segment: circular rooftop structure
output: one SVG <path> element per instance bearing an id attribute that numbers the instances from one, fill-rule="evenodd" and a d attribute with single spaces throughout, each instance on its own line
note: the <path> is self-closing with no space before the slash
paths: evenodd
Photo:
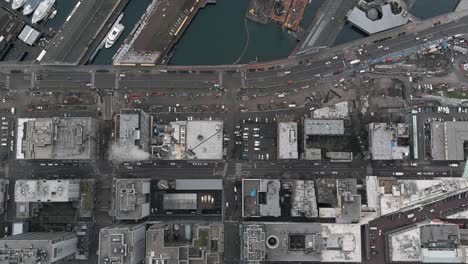
<path id="1" fill-rule="evenodd" d="M 266 241 L 266 244 L 268 248 L 273 249 L 277 248 L 279 245 L 279 241 L 278 237 L 277 237 L 273 235 L 271 236 L 269 236 Z"/>
<path id="2" fill-rule="evenodd" d="M 370 8 L 367 12 L 367 17 L 371 20 L 375 21 L 375 20 L 379 19 L 379 11 L 375 8 Z"/>

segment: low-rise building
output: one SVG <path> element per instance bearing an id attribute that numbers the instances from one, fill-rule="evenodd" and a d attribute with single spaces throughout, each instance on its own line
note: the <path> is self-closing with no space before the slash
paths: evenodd
<path id="1" fill-rule="evenodd" d="M 76 179 L 66 180 L 41 180 L 17 180 L 15 183 L 15 202 L 70 202 L 79 200 L 80 196 L 80 184 L 81 180 Z"/>
<path id="2" fill-rule="evenodd" d="M 349 117 L 349 113 L 351 112 L 350 105 L 348 101 L 344 101 L 333 105 L 320 108 L 313 110 L 312 117 L 315 119 L 344 119 Z"/>
<path id="3" fill-rule="evenodd" d="M 315 193 L 314 180 L 295 180 L 290 182 L 283 182 L 283 186 L 288 185 L 291 190 L 291 217 L 304 217 L 309 218 L 318 217 L 317 201 Z"/>
<path id="4" fill-rule="evenodd" d="M 385 215 L 401 211 L 419 207 L 423 205 L 442 200 L 450 196 L 468 192 L 468 179 L 464 178 L 436 178 L 421 180 L 411 180 L 391 178 L 378 178 L 375 176 L 368 176 L 366 179 L 366 193 L 368 205 L 367 206 L 370 210 L 374 210 L 379 215 Z"/>
<path id="5" fill-rule="evenodd" d="M 444 160 L 461 161 L 466 159 L 466 155 L 464 146 L 468 140 L 468 122 L 456 122 L 451 121 L 447 122 L 430 122 L 431 138 L 431 152 L 433 160 Z"/>
<path id="6" fill-rule="evenodd" d="M 405 263 L 466 263 L 467 258 L 464 253 L 468 246 L 461 244 L 462 234 L 461 230 L 458 225 L 446 223 L 429 221 L 425 221 L 418 224 L 412 225 L 407 228 L 397 230 L 389 233 L 387 237 L 388 251 L 389 260 L 392 262 Z M 463 237 L 467 233 L 464 232 Z"/>
<path id="7" fill-rule="evenodd" d="M 26 24 L 18 36 L 18 38 L 28 45 L 33 46 L 39 38 L 41 34 L 40 32 L 27 25 Z"/>
<path id="8" fill-rule="evenodd" d="M 223 121 L 215 120 L 194 120 L 192 121 L 180 121 L 172 122 L 164 127 L 160 132 L 159 139 L 152 149 L 154 155 L 156 159 L 177 160 L 222 160 L 224 155 L 223 142 Z"/>
<path id="9" fill-rule="evenodd" d="M 163 263 L 168 264 L 191 263 L 208 263 L 213 264 L 222 262 L 221 255 L 223 251 L 224 240 L 223 235 L 224 233 L 222 223 L 208 223 L 176 222 L 161 222 L 151 226 L 146 233 L 146 263 Z"/>
<path id="10" fill-rule="evenodd" d="M 281 216 L 280 198 L 279 193 L 281 188 L 281 184 L 279 180 L 250 179 L 242 179 L 242 216 L 247 218 L 250 217 L 259 217 L 266 216 L 277 217 Z"/>
<path id="11" fill-rule="evenodd" d="M 369 129 L 369 149 L 371 153 L 373 160 L 400 160 L 405 158 L 409 156 L 410 149 L 409 144 L 410 137 L 409 136 L 409 128 L 407 124 L 375 123 L 370 123 L 368 127 Z"/>
<path id="12" fill-rule="evenodd" d="M 329 179 L 325 178 L 315 180 L 315 183 L 317 195 L 317 202 L 322 206 L 319 206 L 319 217 L 326 218 L 335 218 L 337 223 L 359 223 L 361 216 L 361 195 L 357 194 L 357 179 Z"/>
<path id="13" fill-rule="evenodd" d="M 78 240 L 76 234 L 71 232 L 28 232 L 0 239 L 0 263 L 10 264 L 25 264 L 34 263 L 49 264 L 54 263 L 60 260 L 73 255 L 77 252 L 77 242 Z"/>
<path id="14" fill-rule="evenodd" d="M 319 119 L 306 118 L 304 121 L 304 135 L 341 135 L 345 134 L 345 127 L 343 119 Z"/>
<path id="15" fill-rule="evenodd" d="M 51 118 L 18 118 L 16 159 L 38 160 L 92 160 L 96 158 L 97 146 L 97 121 L 89 117 L 55 117 Z"/>
<path id="16" fill-rule="evenodd" d="M 348 148 L 348 119 L 327 119 L 305 118 L 303 122 L 303 159 L 312 160 L 321 160 L 324 156 L 327 158 L 336 161 L 348 161 L 352 159 L 352 154 Z M 330 115 L 328 110 L 320 112 L 317 116 L 346 116 L 347 111 L 342 111 L 343 113 Z"/>
<path id="17" fill-rule="evenodd" d="M 121 220 L 138 220 L 143 218 L 149 216 L 150 212 L 150 197 L 151 193 L 150 191 L 151 179 L 115 179 L 114 202 L 114 215 L 116 219 Z"/>
<path id="18" fill-rule="evenodd" d="M 151 117 L 144 111 L 140 109 L 121 109 L 120 114 L 116 115 L 115 119 L 116 129 L 115 127 L 116 134 L 115 138 L 117 139 L 118 143 L 121 147 L 131 147 L 135 146 L 141 149 L 146 152 L 149 152 L 150 145 L 151 139 L 150 135 L 151 131 Z"/>
<path id="19" fill-rule="evenodd" d="M 144 262 L 145 256 L 145 224 L 140 224 L 138 225 L 117 225 L 104 228 L 100 230 L 99 237 L 98 264 L 112 264 L 116 263 L 123 264 L 140 264 Z"/>
<path id="20" fill-rule="evenodd" d="M 361 261 L 361 238 L 360 225 L 325 224 L 315 223 L 252 222 L 242 224 L 241 241 L 241 256 L 245 263 L 254 264 L 266 262 L 327 262 L 336 263 L 349 262 L 356 263 Z"/>
<path id="21" fill-rule="evenodd" d="M 278 142 L 277 144 L 278 148 L 277 155 L 278 159 L 298 159 L 299 155 L 298 154 L 298 137 L 297 122 L 278 122 Z"/>

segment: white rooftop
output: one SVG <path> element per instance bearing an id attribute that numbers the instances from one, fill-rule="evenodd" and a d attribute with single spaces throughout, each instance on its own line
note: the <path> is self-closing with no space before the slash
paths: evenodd
<path id="1" fill-rule="evenodd" d="M 409 138 L 409 127 L 405 124 L 400 124 L 374 123 L 370 123 L 369 126 L 369 135 L 370 151 L 372 154 L 372 159 L 377 160 L 395 160 L 402 159 L 406 156 L 408 156 L 410 151 L 409 146 L 402 146 L 398 144 L 398 138 Z"/>
<path id="2" fill-rule="evenodd" d="M 313 111 L 313 118 L 334 118 L 338 119 L 347 118 L 349 115 L 349 106 L 348 101 L 344 101 L 333 105 L 334 106 L 320 108 Z"/>
<path id="3" fill-rule="evenodd" d="M 373 34 L 393 28 L 406 24 L 409 20 L 409 15 L 404 16 L 404 11 L 398 14 L 394 14 L 392 13 L 390 4 L 386 4 L 381 7 L 382 11 L 382 19 L 372 20 L 368 18 L 366 13 L 360 9 L 356 7 L 348 13 L 348 21 L 368 34 Z"/>
<path id="4" fill-rule="evenodd" d="M 15 183 L 15 202 L 65 202 L 74 201 L 79 198 L 80 188 L 80 180 L 17 180 Z"/>
<path id="5" fill-rule="evenodd" d="M 321 224 L 322 228 L 322 238 L 327 242 L 321 254 L 321 262 L 330 262 L 334 263 L 349 262 L 359 263 L 362 259 L 361 244 L 361 229 L 359 224 Z M 341 248 L 337 248 L 333 245 L 328 243 L 331 241 L 336 241 L 340 241 Z"/>
<path id="6" fill-rule="evenodd" d="M 298 159 L 298 137 L 297 122 L 279 122 L 278 125 L 278 159 Z"/>
<path id="7" fill-rule="evenodd" d="M 468 190 L 468 179 L 464 178 L 437 178 L 422 180 L 394 180 L 392 185 L 389 187 L 387 182 L 387 188 L 392 188 L 390 192 L 385 192 L 384 186 L 380 186 L 378 177 L 370 176 L 366 180 L 368 197 L 374 197 L 370 200 L 377 200 L 378 204 L 372 203 L 369 207 L 380 210 L 380 215 L 384 215 L 399 211 L 404 208 L 415 207 L 433 201 L 439 200 L 449 195 Z"/>
<path id="8" fill-rule="evenodd" d="M 304 118 L 304 134 L 307 135 L 343 135 L 345 131 L 344 126 L 344 120 L 338 119 L 320 119 Z"/>
<path id="9" fill-rule="evenodd" d="M 214 120 L 206 121 L 200 121 L 187 121 L 186 134 L 186 143 L 187 159 L 210 160 L 221 160 L 223 157 L 223 121 Z"/>
<path id="10" fill-rule="evenodd" d="M 421 228 L 431 226 L 441 225 L 440 222 L 425 221 L 414 225 L 410 225 L 409 228 L 397 231 L 389 234 L 387 243 L 389 244 L 389 259 L 393 262 L 412 262 L 435 263 L 466 263 L 466 258 L 461 247 L 453 248 L 441 248 L 439 247 L 430 249 L 420 247 L 423 243 L 421 239 Z"/>
<path id="11" fill-rule="evenodd" d="M 395 262 L 401 261 L 402 262 L 410 262 L 412 261 L 417 262 L 421 261 L 421 253 L 420 226 L 412 226 L 412 227 L 389 235 L 390 255 L 390 259 Z"/>

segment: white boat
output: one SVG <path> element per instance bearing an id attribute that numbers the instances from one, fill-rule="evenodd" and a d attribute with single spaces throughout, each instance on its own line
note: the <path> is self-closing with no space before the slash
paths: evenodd
<path id="1" fill-rule="evenodd" d="M 53 6 L 55 2 L 55 0 L 42 0 L 34 12 L 32 19 L 32 23 L 36 23 L 40 21 L 45 18 Z"/>
<path id="2" fill-rule="evenodd" d="M 41 0 L 27 0 L 27 1 L 23 9 L 23 15 L 27 16 L 34 12 L 34 11 L 38 6 L 40 4 Z"/>
<path id="3" fill-rule="evenodd" d="M 125 27 L 121 24 L 115 24 L 111 30 L 108 34 L 106 38 L 105 44 L 105 48 L 109 48 L 112 47 L 123 31 Z"/>
<path id="4" fill-rule="evenodd" d="M 26 2 L 26 0 L 13 0 L 12 5 L 12 9 L 16 9 L 14 10 L 21 8 Z"/>

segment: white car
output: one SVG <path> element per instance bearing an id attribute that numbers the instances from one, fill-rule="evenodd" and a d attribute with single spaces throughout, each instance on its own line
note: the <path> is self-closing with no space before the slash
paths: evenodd
<path id="1" fill-rule="evenodd" d="M 379 48 L 377 49 L 380 49 L 384 47 L 381 45 L 377 47 Z"/>
<path id="2" fill-rule="evenodd" d="M 385 51 L 389 50 L 389 47 L 385 47 L 384 49 Z"/>
<path id="3" fill-rule="evenodd" d="M 334 60 L 338 59 L 338 56 L 334 56 L 333 58 Z"/>
<path id="4" fill-rule="evenodd" d="M 324 64 L 329 65 L 332 63 L 329 61 L 328 61 Z"/>

